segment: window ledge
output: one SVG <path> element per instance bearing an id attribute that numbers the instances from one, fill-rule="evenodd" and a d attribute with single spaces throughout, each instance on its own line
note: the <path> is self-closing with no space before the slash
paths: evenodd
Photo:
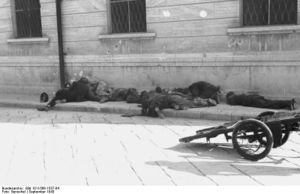
<path id="1" fill-rule="evenodd" d="M 250 27 L 232 28 L 227 29 L 227 33 L 230 35 L 244 35 L 263 34 L 278 34 L 295 33 L 300 32 L 300 25 L 281 25 L 279 26 L 262 26 Z"/>
<path id="2" fill-rule="evenodd" d="M 9 39 L 8 38 L 7 43 L 12 44 L 24 44 L 39 43 L 48 43 L 49 41 L 49 37 L 41 37 L 39 38 L 19 38 Z"/>
<path id="3" fill-rule="evenodd" d="M 99 37 L 97 37 L 101 40 L 110 39 L 154 39 L 152 38 L 156 37 L 156 33 L 144 32 L 146 33 L 128 33 L 112 34 L 107 34 L 99 35 Z"/>

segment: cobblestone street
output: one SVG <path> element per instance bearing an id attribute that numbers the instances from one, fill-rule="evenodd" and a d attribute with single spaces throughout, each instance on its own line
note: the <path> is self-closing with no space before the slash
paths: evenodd
<path id="1" fill-rule="evenodd" d="M 115 114 L 53 111 L 47 112 L 41 112 L 31 109 L 17 109 L 1 108 L 0 113 L 0 185 L 134 185 L 299 185 L 300 175 L 300 135 L 296 133 L 292 134 L 289 140 L 284 146 L 272 150 L 269 156 L 257 162 L 253 162 L 242 159 L 232 148 L 231 142 L 226 142 L 224 135 L 211 140 L 211 144 L 206 144 L 205 140 L 200 140 L 187 144 L 179 144 L 178 138 L 188 135 L 192 135 L 199 129 L 223 123 L 222 121 L 197 120 L 168 118 L 164 119 L 141 117 L 134 117 L 128 118 Z"/>

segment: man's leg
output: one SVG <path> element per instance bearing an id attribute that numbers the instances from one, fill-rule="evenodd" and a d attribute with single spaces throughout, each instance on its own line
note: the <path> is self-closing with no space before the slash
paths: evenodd
<path id="1" fill-rule="evenodd" d="M 47 111 L 51 108 L 55 106 L 56 102 L 56 100 L 58 100 L 56 96 L 53 98 L 52 98 L 50 102 L 45 106 L 45 105 L 37 107 L 37 110 L 42 111 Z"/>
<path id="2" fill-rule="evenodd" d="M 295 101 L 294 99 L 290 100 L 266 100 L 266 104 L 264 108 L 277 109 L 284 109 L 293 110 L 295 109 L 294 105 Z"/>

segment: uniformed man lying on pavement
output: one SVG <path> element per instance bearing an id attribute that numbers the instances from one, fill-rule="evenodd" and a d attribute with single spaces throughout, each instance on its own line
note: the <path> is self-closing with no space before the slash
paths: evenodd
<path id="1" fill-rule="evenodd" d="M 98 82 L 93 83 L 91 82 L 86 78 L 82 77 L 79 81 L 74 81 L 69 87 L 58 90 L 55 95 L 47 105 L 42 107 L 38 107 L 37 109 L 41 111 L 46 111 L 55 106 L 56 105 L 56 101 L 61 100 L 63 100 L 67 102 L 73 102 L 94 101 L 98 102 L 102 101 L 100 96 L 96 94 L 96 89 L 98 85 Z"/>
<path id="2" fill-rule="evenodd" d="M 262 96 L 255 94 L 236 94 L 233 92 L 228 92 L 226 95 L 226 100 L 227 104 L 232 105 L 238 105 L 252 107 L 260 108 L 279 109 L 283 109 L 294 110 L 295 108 L 295 101 L 294 99 L 288 100 L 273 100 L 267 99 Z"/>
<path id="3" fill-rule="evenodd" d="M 190 108 L 205 107 L 210 106 L 214 106 L 217 104 L 215 100 L 211 99 L 203 99 L 199 97 L 192 99 L 190 97 L 176 93 L 171 93 L 167 94 L 150 91 L 150 92 L 143 91 L 141 94 L 142 114 L 143 116 L 147 116 L 164 118 L 164 116 L 161 110 L 171 108 L 171 109 L 180 110 L 184 110 Z"/>

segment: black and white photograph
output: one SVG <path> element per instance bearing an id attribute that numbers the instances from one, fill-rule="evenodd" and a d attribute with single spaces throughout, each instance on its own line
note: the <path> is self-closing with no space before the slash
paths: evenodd
<path id="1" fill-rule="evenodd" d="M 244 192 L 250 186 L 255 189 L 282 186 L 287 193 L 289 187 L 300 186 L 300 0 L 0 0 L 0 184 L 2 194 L 30 193 L 107 193 L 107 188 L 121 188 L 118 192 L 124 193 L 123 187 L 149 189 L 151 193 L 162 191 L 171 193 L 178 186 L 183 186 L 185 193 L 196 192 L 207 186 L 203 193 L 225 186 Z M 168 189 L 160 190 L 161 185 Z"/>

